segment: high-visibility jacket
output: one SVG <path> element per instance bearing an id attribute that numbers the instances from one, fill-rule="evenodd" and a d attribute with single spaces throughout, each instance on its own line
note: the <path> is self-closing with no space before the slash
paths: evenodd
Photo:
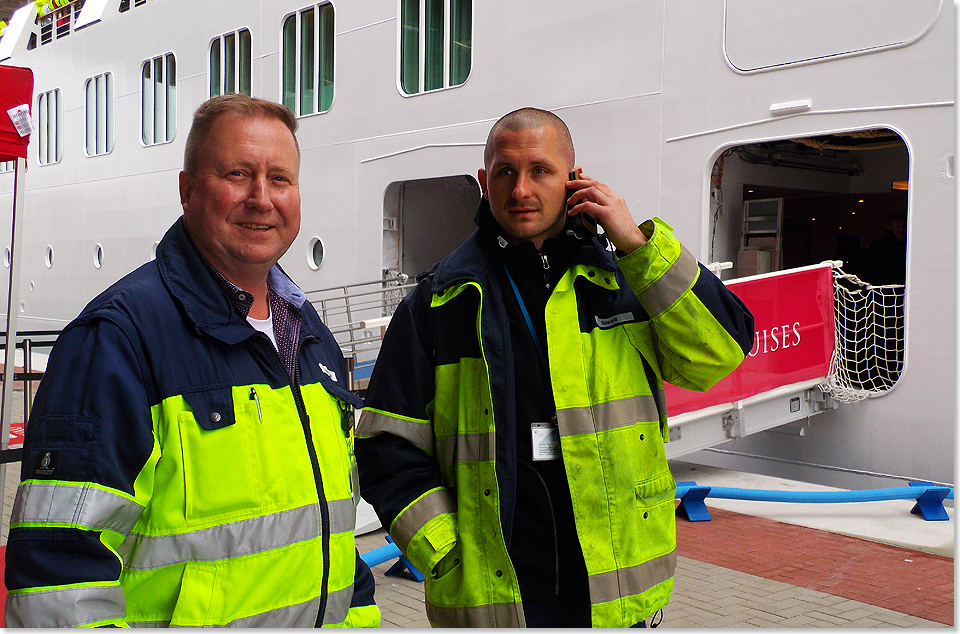
<path id="1" fill-rule="evenodd" d="M 17 492 L 6 554 L 6 626 L 44 627 L 105 625 L 310 627 L 315 625 L 378 626 L 380 614 L 373 600 L 374 579 L 354 547 L 355 489 L 351 478 L 353 409 L 361 400 L 345 389 L 344 359 L 338 345 L 303 294 L 277 266 L 270 272 L 270 287 L 299 308 L 302 317 L 295 380 L 291 379 L 270 340 L 240 317 L 184 231 L 181 218 L 159 243 L 156 259 L 128 275 L 92 301 L 61 334 L 53 350 L 26 429 L 21 482 Z"/>
<path id="2" fill-rule="evenodd" d="M 578 535 L 587 569 L 593 627 L 625 627 L 647 618 L 669 601 L 675 567 L 674 484 L 663 449 L 668 433 L 662 381 L 703 391 L 737 367 L 753 343 L 753 318 L 744 305 L 676 240 L 670 227 L 658 219 L 641 225 L 649 243 L 617 261 L 594 240 L 583 246 L 550 295 L 545 311 L 550 376 L 564 461 Z M 514 369 L 519 372 L 506 337 L 510 325 L 493 268 L 499 266 L 496 243 L 476 232 L 459 249 L 439 263 L 398 307 L 384 338 L 356 433 L 362 495 L 374 506 L 396 543 L 417 568 L 429 572 L 425 586 L 428 619 L 435 626 L 523 627 L 522 595 L 508 552 L 503 526 L 511 525 L 514 510 L 515 431 Z"/>

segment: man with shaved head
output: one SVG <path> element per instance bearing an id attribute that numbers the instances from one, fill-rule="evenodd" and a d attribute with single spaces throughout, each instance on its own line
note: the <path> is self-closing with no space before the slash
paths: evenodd
<path id="1" fill-rule="evenodd" d="M 475 219 L 478 229 L 461 246 L 420 277 L 418 287 L 400 304 L 386 332 L 356 434 L 361 491 L 405 555 L 426 574 L 427 615 L 432 625 L 460 627 L 640 627 L 669 601 L 675 566 L 674 484 L 663 450 L 668 434 L 663 382 L 704 391 L 737 367 L 753 344 L 753 318 L 744 305 L 676 240 L 669 225 L 655 217 L 637 226 L 624 200 L 605 184 L 580 173 L 568 127 L 554 113 L 526 107 L 506 115 L 490 129 L 478 178 L 483 194 Z M 576 225 L 577 216 L 588 214 L 595 221 Z M 602 227 L 599 237 L 587 228 Z"/>

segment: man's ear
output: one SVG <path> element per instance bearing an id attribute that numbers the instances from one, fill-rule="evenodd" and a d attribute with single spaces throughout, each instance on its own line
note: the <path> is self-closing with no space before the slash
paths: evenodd
<path id="1" fill-rule="evenodd" d="M 181 206 L 183 207 L 188 203 L 191 196 L 193 187 L 191 177 L 184 171 L 179 172 L 179 189 Z"/>
<path id="2" fill-rule="evenodd" d="M 479 182 L 483 197 L 489 200 L 489 196 L 487 191 L 486 172 L 484 168 L 480 168 L 478 171 L 478 182 Z"/>

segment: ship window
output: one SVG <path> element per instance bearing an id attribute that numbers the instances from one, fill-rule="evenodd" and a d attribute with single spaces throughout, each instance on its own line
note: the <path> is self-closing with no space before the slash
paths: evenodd
<path id="1" fill-rule="evenodd" d="M 403 92 L 409 95 L 462 85 L 467 80 L 472 64 L 472 0 L 402 0 L 400 8 L 400 86 Z"/>
<path id="2" fill-rule="evenodd" d="M 326 3 L 307 8 L 290 15 L 284 20 L 282 28 L 282 103 L 298 116 L 302 116 L 329 111 L 334 95 L 334 9 L 332 4 Z"/>
<path id="3" fill-rule="evenodd" d="M 47 268 L 52 268 L 54 261 L 54 252 L 53 247 L 48 245 L 46 249 L 45 264 Z"/>
<path id="4" fill-rule="evenodd" d="M 319 237 L 313 237 L 309 242 L 308 246 L 307 261 L 308 266 L 313 270 L 318 270 L 323 262 L 324 252 L 324 245 L 322 241 Z"/>
<path id="5" fill-rule="evenodd" d="M 172 141 L 176 131 L 176 62 L 173 53 L 167 54 L 145 61 L 142 66 L 142 141 L 144 145 L 153 145 Z"/>
<path id="6" fill-rule="evenodd" d="M 93 261 L 95 268 L 100 269 L 103 263 L 103 248 L 101 244 L 96 244 L 94 251 L 94 257 Z"/>
<path id="7" fill-rule="evenodd" d="M 14 161 L 2 161 L 0 164 L 0 173 L 8 172 L 12 172 L 15 168 Z"/>
<path id="8" fill-rule="evenodd" d="M 248 29 L 241 30 L 218 37 L 211 42 L 209 61 L 210 78 L 209 97 L 230 93 L 238 93 L 251 96 L 251 35 Z"/>
<path id="9" fill-rule="evenodd" d="M 112 73 L 108 72 L 88 79 L 86 83 L 86 144 L 85 148 L 87 156 L 96 156 L 113 152 L 115 138 L 114 111 L 114 82 Z"/>
<path id="10" fill-rule="evenodd" d="M 38 98 L 37 121 L 38 159 L 40 166 L 59 162 L 62 157 L 62 132 L 61 128 L 62 112 L 62 105 L 61 92 L 58 88 L 41 94 Z"/>

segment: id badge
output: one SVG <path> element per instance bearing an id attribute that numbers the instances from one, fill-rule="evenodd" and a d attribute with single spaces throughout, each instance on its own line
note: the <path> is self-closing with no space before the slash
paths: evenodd
<path id="1" fill-rule="evenodd" d="M 557 425 L 552 423 L 531 423 L 532 443 L 532 456 L 534 461 L 543 461 L 559 459 L 561 454 L 559 430 Z"/>

